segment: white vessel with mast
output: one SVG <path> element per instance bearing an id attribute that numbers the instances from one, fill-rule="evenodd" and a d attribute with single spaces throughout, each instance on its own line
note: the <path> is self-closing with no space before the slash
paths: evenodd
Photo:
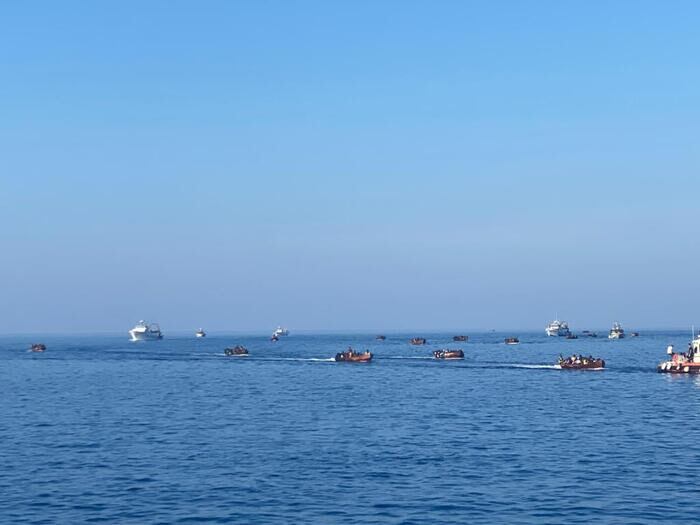
<path id="1" fill-rule="evenodd" d="M 548 336 L 553 337 L 566 337 L 571 334 L 567 322 L 556 319 L 546 327 L 545 331 Z"/>
<path id="2" fill-rule="evenodd" d="M 621 339 L 625 337 L 625 333 L 624 330 L 619 322 L 614 322 L 613 326 L 609 333 L 608 338 L 611 339 Z"/>
<path id="3" fill-rule="evenodd" d="M 148 324 L 144 320 L 140 320 L 135 327 L 128 331 L 132 341 L 155 340 L 162 339 L 163 335 L 158 324 L 154 323 Z"/>

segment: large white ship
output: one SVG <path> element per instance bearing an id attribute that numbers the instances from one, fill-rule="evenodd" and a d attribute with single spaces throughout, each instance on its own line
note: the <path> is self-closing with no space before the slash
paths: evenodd
<path id="1" fill-rule="evenodd" d="M 625 333 L 624 330 L 620 324 L 621 323 L 615 322 L 612 328 L 609 333 L 608 338 L 611 339 L 620 339 L 625 337 Z"/>
<path id="2" fill-rule="evenodd" d="M 564 321 L 554 320 L 546 327 L 545 331 L 548 336 L 557 337 L 565 337 L 570 335 L 571 333 L 568 326 L 568 323 Z"/>
<path id="3" fill-rule="evenodd" d="M 162 339 L 163 335 L 158 324 L 154 323 L 148 324 L 144 320 L 140 320 L 135 327 L 128 331 L 132 341 L 153 340 Z"/>
<path id="4" fill-rule="evenodd" d="M 274 337 L 288 336 L 289 335 L 289 331 L 285 328 L 278 326 L 275 330 L 272 335 Z"/>

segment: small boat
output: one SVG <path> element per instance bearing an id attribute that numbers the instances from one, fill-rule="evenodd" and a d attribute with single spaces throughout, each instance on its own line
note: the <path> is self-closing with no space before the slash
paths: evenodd
<path id="1" fill-rule="evenodd" d="M 575 340 L 573 339 L 578 339 L 578 337 L 577 335 L 573 333 L 569 333 L 566 337 L 566 339 Z"/>
<path id="2" fill-rule="evenodd" d="M 31 345 L 30 350 L 32 352 L 38 352 L 36 353 L 44 352 L 46 349 L 46 345 L 42 343 L 36 343 Z"/>
<path id="3" fill-rule="evenodd" d="M 447 360 L 456 359 L 464 359 L 464 352 L 461 350 L 450 350 L 444 349 L 446 350 L 437 350 L 432 353 L 436 359 L 443 359 Z"/>
<path id="4" fill-rule="evenodd" d="M 598 358 L 594 358 L 591 356 L 586 357 L 579 355 L 575 355 L 565 358 L 560 355 L 558 362 L 558 366 L 562 369 L 569 370 L 602 370 L 605 366 L 605 360 Z"/>
<path id="5" fill-rule="evenodd" d="M 556 337 L 565 337 L 569 335 L 570 331 L 567 322 L 558 320 L 554 320 L 546 327 L 545 331 L 547 336 Z"/>
<path id="6" fill-rule="evenodd" d="M 620 323 L 616 322 L 615 321 L 612 328 L 609 333 L 608 338 L 611 339 L 621 339 L 625 337 L 624 329 L 622 327 Z"/>
<path id="7" fill-rule="evenodd" d="M 274 331 L 272 335 L 274 337 L 278 337 L 288 336 L 289 334 L 289 330 L 280 326 L 278 326 Z"/>
<path id="8" fill-rule="evenodd" d="M 240 345 L 236 345 L 235 347 L 231 348 L 225 348 L 224 352 L 226 356 L 248 356 L 249 354 L 248 350 L 244 347 Z"/>
<path id="9" fill-rule="evenodd" d="M 696 374 L 700 373 L 700 335 L 692 339 L 688 347 L 687 353 L 676 353 L 672 345 L 667 346 L 667 353 L 670 357 L 669 360 L 660 363 L 657 367 L 657 372 L 679 374 Z"/>
<path id="10" fill-rule="evenodd" d="M 631 334 L 630 332 L 630 337 L 639 337 L 639 333 L 637 332 L 632 332 Z"/>
<path id="11" fill-rule="evenodd" d="M 586 330 L 585 330 L 581 332 L 581 335 L 585 337 L 597 337 L 597 333 Z"/>
<path id="12" fill-rule="evenodd" d="M 468 336 L 464 335 L 455 335 L 457 336 L 453 336 L 453 342 L 467 342 L 468 340 Z"/>
<path id="13" fill-rule="evenodd" d="M 276 342 L 279 341 L 279 337 L 273 333 L 273 334 L 270 339 L 272 342 Z"/>
<path id="14" fill-rule="evenodd" d="M 424 338 L 415 337 L 417 338 L 411 338 L 410 343 L 412 345 L 425 345 L 427 342 L 428 341 Z"/>
<path id="15" fill-rule="evenodd" d="M 519 344 L 519 339 L 516 337 L 508 337 L 510 338 L 506 338 L 504 342 L 505 342 L 506 345 L 515 345 Z"/>
<path id="16" fill-rule="evenodd" d="M 135 327 L 128 331 L 132 341 L 153 340 L 158 340 L 163 338 L 159 325 L 156 323 L 149 324 L 142 320 L 140 320 Z"/>
<path id="17" fill-rule="evenodd" d="M 206 334 L 202 328 L 200 328 L 195 332 L 195 335 L 197 338 L 201 338 L 206 337 Z"/>
<path id="18" fill-rule="evenodd" d="M 369 362 L 372 360 L 373 356 L 371 352 L 367 351 L 359 353 L 354 351 L 350 346 L 348 350 L 336 354 L 334 358 L 335 362 L 356 362 L 360 363 Z"/>
<path id="19" fill-rule="evenodd" d="M 380 341 L 384 341 L 386 340 L 386 336 L 382 335 L 377 335 L 375 339 Z"/>

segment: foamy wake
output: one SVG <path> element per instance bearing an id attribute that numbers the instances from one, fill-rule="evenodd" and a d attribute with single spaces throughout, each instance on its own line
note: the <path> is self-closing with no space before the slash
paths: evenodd
<path id="1" fill-rule="evenodd" d="M 434 357 L 432 356 L 388 356 L 386 357 L 381 357 L 380 359 L 388 359 L 409 360 L 415 360 L 434 359 Z"/>
<path id="2" fill-rule="evenodd" d="M 504 366 L 515 368 L 534 369 L 561 369 L 561 365 L 554 365 L 532 364 L 505 364 Z"/>

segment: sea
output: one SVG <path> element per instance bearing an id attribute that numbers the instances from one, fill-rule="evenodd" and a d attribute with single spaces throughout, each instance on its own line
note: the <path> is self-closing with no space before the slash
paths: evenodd
<path id="1" fill-rule="evenodd" d="M 610 342 L 602 330 L 597 338 L 548 338 L 542 333 L 470 333 L 468 343 L 452 343 L 453 333 L 386 333 L 387 341 L 377 341 L 374 334 L 292 334 L 275 343 L 266 335 L 211 334 L 200 340 L 192 334 L 168 335 L 162 341 L 130 342 L 126 334 L 0 336 L 0 523 L 63 524 L 102 523 L 141 524 L 239 523 L 244 524 L 634 524 L 700 523 L 700 377 L 661 375 L 655 370 L 670 343 L 685 351 L 691 333 L 643 330 L 639 337 Z M 603 371 L 566 371 L 554 367 L 558 356 L 576 353 L 605 358 Z M 349 346 L 375 354 L 370 364 L 335 363 L 332 356 Z M 464 361 L 440 361 L 430 358 L 433 349 L 463 348 Z M 224 348 L 238 344 L 248 347 L 249 357 L 225 357 Z M 44 354 L 26 351 L 36 341 L 48 345 Z M 411 346 L 407 340 L 416 336 L 428 338 L 426 346 Z M 519 346 L 505 346 L 507 336 L 520 336 Z"/>

